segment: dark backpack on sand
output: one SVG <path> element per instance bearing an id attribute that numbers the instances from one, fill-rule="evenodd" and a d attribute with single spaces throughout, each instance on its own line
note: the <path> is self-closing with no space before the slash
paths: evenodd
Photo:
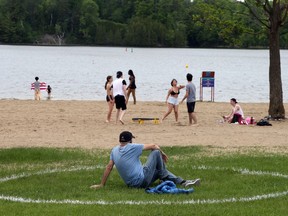
<path id="1" fill-rule="evenodd" d="M 272 126 L 272 124 L 268 123 L 270 122 L 264 119 L 262 119 L 258 122 L 257 123 L 256 125 L 259 126 Z"/>

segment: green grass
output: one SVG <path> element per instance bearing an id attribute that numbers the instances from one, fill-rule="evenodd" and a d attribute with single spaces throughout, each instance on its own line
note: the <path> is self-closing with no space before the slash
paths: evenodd
<path id="1" fill-rule="evenodd" d="M 97 150 L 89 151 L 78 149 L 23 148 L 13 149 L 0 149 L 0 180 L 14 175 L 18 176 L 22 174 L 24 176 L 18 178 L 0 182 L 0 196 L 20 197 L 33 200 L 55 201 L 74 200 L 93 202 L 101 200 L 110 203 L 109 205 L 58 204 L 38 203 L 23 203 L 0 199 L 0 215 L 287 215 L 288 209 L 287 205 L 288 195 L 254 201 L 221 203 L 225 199 L 237 199 L 253 197 L 260 195 L 273 194 L 288 191 L 288 156 L 281 154 L 271 154 L 254 151 L 247 153 L 225 153 L 221 152 L 215 153 L 212 148 L 205 147 L 166 147 L 165 151 L 169 156 L 168 169 L 174 173 L 186 179 L 200 177 L 202 181 L 202 186 L 196 188 L 194 193 L 187 195 L 156 195 L 146 194 L 143 189 L 134 189 L 126 187 L 115 169 L 111 174 L 105 188 L 97 190 L 91 190 L 88 186 L 100 182 L 105 166 L 109 159 L 109 151 L 103 150 Z M 209 200 L 215 200 L 221 202 L 210 204 L 182 204 L 191 200 L 203 202 Z M 118 203 L 123 201 L 143 202 L 139 205 L 130 205 Z M 242 173 L 243 168 L 252 171 L 262 171 L 257 174 Z M 285 176 L 274 176 L 270 173 L 279 173 Z M 144 162 L 148 152 L 141 157 Z M 158 202 L 168 203 L 170 204 L 154 204 Z"/>

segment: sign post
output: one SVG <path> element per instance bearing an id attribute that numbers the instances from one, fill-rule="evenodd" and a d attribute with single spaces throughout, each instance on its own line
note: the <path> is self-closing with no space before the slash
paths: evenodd
<path id="1" fill-rule="evenodd" d="M 215 88 L 215 72 L 213 71 L 203 71 L 202 73 L 202 77 L 200 79 L 200 101 L 203 101 L 203 88 L 208 87 L 212 88 L 211 89 L 211 101 L 214 102 L 215 91 L 214 86 Z"/>

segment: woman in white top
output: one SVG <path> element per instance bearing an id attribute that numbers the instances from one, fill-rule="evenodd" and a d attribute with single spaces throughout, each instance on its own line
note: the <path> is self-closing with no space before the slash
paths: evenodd
<path id="1" fill-rule="evenodd" d="M 234 123 L 238 122 L 239 124 L 243 124 L 242 123 L 244 119 L 244 113 L 241 107 L 238 103 L 236 99 L 234 98 L 233 97 L 230 101 L 230 105 L 231 104 L 233 108 L 232 107 L 232 112 L 227 116 L 223 116 L 225 122 L 226 120 L 229 123 Z"/>

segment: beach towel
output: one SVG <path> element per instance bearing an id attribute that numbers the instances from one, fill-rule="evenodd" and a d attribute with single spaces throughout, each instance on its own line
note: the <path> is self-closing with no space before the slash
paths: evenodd
<path id="1" fill-rule="evenodd" d="M 46 88 L 46 83 L 45 82 L 41 82 L 40 85 L 40 90 L 46 90 L 47 86 Z M 33 83 L 31 83 L 31 90 L 34 90 L 35 88 L 35 84 Z"/>
<path id="2" fill-rule="evenodd" d="M 194 192 L 194 188 L 186 189 L 177 188 L 174 182 L 170 181 L 165 181 L 163 182 L 157 186 L 153 188 L 149 188 L 145 189 L 146 192 L 152 194 L 188 194 Z"/>

